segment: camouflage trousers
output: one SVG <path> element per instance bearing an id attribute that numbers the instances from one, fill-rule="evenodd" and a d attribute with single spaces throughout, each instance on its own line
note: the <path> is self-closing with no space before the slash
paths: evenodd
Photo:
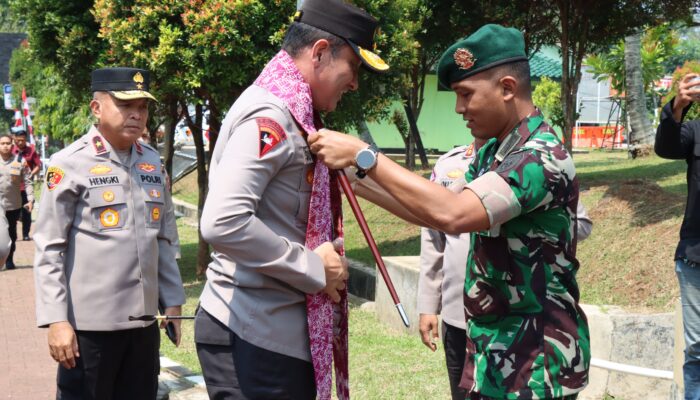
<path id="1" fill-rule="evenodd" d="M 469 395 L 468 396 L 466 400 L 498 400 L 496 399 L 491 397 L 483 396 L 477 393 L 473 393 Z M 575 395 L 572 395 L 561 397 L 547 399 L 550 400 L 576 400 L 578 396 L 578 394 L 573 394 Z"/>

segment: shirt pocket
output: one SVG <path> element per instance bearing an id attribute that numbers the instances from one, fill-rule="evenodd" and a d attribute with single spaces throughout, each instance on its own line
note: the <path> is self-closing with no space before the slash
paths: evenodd
<path id="1" fill-rule="evenodd" d="M 121 230 L 125 227 L 128 216 L 128 209 L 126 201 L 126 197 L 122 185 L 105 186 L 89 188 L 88 203 L 90 207 L 91 217 L 93 227 L 99 231 Z"/>
<path id="2" fill-rule="evenodd" d="M 145 219 L 147 227 L 156 229 L 160 229 L 164 211 L 163 186 L 157 185 L 143 185 L 142 189 L 144 193 L 144 198 L 146 201 L 146 205 L 145 209 L 147 214 Z"/>

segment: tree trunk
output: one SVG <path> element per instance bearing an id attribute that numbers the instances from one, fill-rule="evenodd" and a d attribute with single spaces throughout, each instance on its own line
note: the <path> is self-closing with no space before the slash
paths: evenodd
<path id="1" fill-rule="evenodd" d="M 204 133 L 202 129 L 203 115 L 203 108 L 201 104 L 195 105 L 195 118 L 193 122 L 188 114 L 187 122 L 192 133 L 195 144 L 197 157 L 197 179 L 199 191 L 198 198 L 198 229 L 199 243 L 198 247 L 196 272 L 197 276 L 203 276 L 211 260 L 209 246 L 203 239 L 201 233 L 201 216 L 208 189 L 206 161 L 206 157 L 203 137 Z M 188 107 L 185 103 L 183 107 Z"/>
<path id="2" fill-rule="evenodd" d="M 631 153 L 637 145 L 653 143 L 654 137 L 654 133 L 649 120 L 646 105 L 642 72 L 641 47 L 641 40 L 642 32 L 625 37 L 625 72 L 626 86 L 625 90 L 627 111 L 630 121 L 628 133 Z"/>
<path id="3" fill-rule="evenodd" d="M 422 142 L 412 108 L 409 104 L 405 104 L 404 108 L 409 125 L 409 133 L 416 148 L 417 148 L 419 156 L 420 156 L 421 164 L 424 169 L 428 169 L 429 167 L 427 156 Z M 415 160 L 412 153 L 412 163 L 415 169 Z M 411 152 L 413 153 L 414 146 L 411 146 Z"/>
<path id="4" fill-rule="evenodd" d="M 406 145 L 405 162 L 406 168 L 412 171 L 415 170 L 415 153 L 414 138 L 410 131 L 410 127 L 408 134 L 406 138 Z"/>
<path id="5" fill-rule="evenodd" d="M 171 185 L 170 189 L 172 190 L 172 181 L 174 177 L 172 171 L 174 151 L 174 143 L 175 133 L 179 115 L 177 101 L 173 100 L 167 106 L 167 117 L 164 124 L 164 161 L 166 172 L 170 178 Z"/>
<path id="6" fill-rule="evenodd" d="M 367 124 L 365 120 L 362 120 L 359 124 L 358 122 L 357 128 L 360 138 L 365 142 L 375 147 L 377 147 L 376 143 L 373 138 Z"/>

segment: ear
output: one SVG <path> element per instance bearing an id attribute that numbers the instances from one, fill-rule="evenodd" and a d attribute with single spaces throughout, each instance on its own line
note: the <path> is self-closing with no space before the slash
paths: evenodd
<path id="1" fill-rule="evenodd" d="M 313 66 L 316 68 L 320 67 L 321 65 L 329 60 L 330 52 L 330 43 L 325 39 L 320 39 L 316 41 L 312 47 L 311 53 Z"/>
<path id="2" fill-rule="evenodd" d="M 90 102 L 90 108 L 93 115 L 94 116 L 98 119 L 100 118 L 101 114 L 101 104 L 98 100 L 94 99 Z"/>
<path id="3" fill-rule="evenodd" d="M 504 101 L 510 101 L 514 98 L 516 93 L 518 89 L 518 84 L 517 80 L 513 77 L 509 75 L 502 77 L 499 81 L 502 88 L 502 93 Z"/>

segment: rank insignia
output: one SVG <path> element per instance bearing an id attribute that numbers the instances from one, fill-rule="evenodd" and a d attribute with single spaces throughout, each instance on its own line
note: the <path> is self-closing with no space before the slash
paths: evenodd
<path id="1" fill-rule="evenodd" d="M 103 227 L 107 228 L 116 227 L 119 223 L 119 213 L 115 210 L 111 208 L 108 208 L 100 213 L 100 222 Z"/>
<path id="2" fill-rule="evenodd" d="M 90 169 L 90 173 L 94 175 L 100 175 L 107 174 L 113 170 L 109 167 L 104 165 L 97 165 Z"/>
<path id="3" fill-rule="evenodd" d="M 135 82 L 138 89 L 139 90 L 141 90 L 143 87 L 144 78 L 140 72 L 138 72 L 134 75 L 133 80 Z"/>
<path id="4" fill-rule="evenodd" d="M 466 157 L 470 157 L 473 155 L 474 151 L 474 145 L 472 142 L 467 148 L 465 154 Z"/>
<path id="5" fill-rule="evenodd" d="M 149 192 L 149 195 L 153 198 L 160 198 L 161 196 L 161 192 L 155 189 L 151 189 Z"/>
<path id="6" fill-rule="evenodd" d="M 65 175 L 63 170 L 57 167 L 52 166 L 48 168 L 46 176 L 46 182 L 47 186 L 50 191 L 56 188 L 57 185 L 61 182 Z"/>
<path id="7" fill-rule="evenodd" d="M 136 148 L 137 153 L 142 154 L 143 152 L 143 148 L 139 142 L 138 141 L 134 143 L 134 144 Z"/>
<path id="8" fill-rule="evenodd" d="M 466 70 L 471 68 L 475 64 L 476 60 L 473 55 L 468 49 L 464 48 L 459 48 L 454 54 L 454 58 L 455 62 L 461 69 Z"/>
<path id="9" fill-rule="evenodd" d="M 158 207 L 154 207 L 151 212 L 152 219 L 153 221 L 157 221 L 160 219 L 161 215 L 160 208 Z"/>
<path id="10" fill-rule="evenodd" d="M 137 168 L 144 172 L 145 172 L 149 173 L 154 171 L 156 168 L 156 166 L 152 164 L 143 162 L 145 163 L 141 163 L 137 164 Z"/>
<path id="11" fill-rule="evenodd" d="M 286 135 L 282 127 L 278 123 L 271 119 L 267 118 L 257 118 L 256 120 L 259 130 L 259 141 L 260 145 L 259 150 L 259 157 L 261 158 L 278 144 L 286 139 Z"/>
<path id="12" fill-rule="evenodd" d="M 103 198 L 106 202 L 113 202 L 115 197 L 114 192 L 108 190 L 108 191 L 103 192 L 102 196 Z"/>
<path id="13" fill-rule="evenodd" d="M 464 171 L 462 170 L 457 169 L 447 173 L 447 177 L 454 179 L 458 178 L 464 175 Z"/>
<path id="14" fill-rule="evenodd" d="M 101 136 L 97 136 L 93 137 L 92 142 L 94 149 L 97 155 L 103 154 L 107 152 L 107 149 Z"/>

